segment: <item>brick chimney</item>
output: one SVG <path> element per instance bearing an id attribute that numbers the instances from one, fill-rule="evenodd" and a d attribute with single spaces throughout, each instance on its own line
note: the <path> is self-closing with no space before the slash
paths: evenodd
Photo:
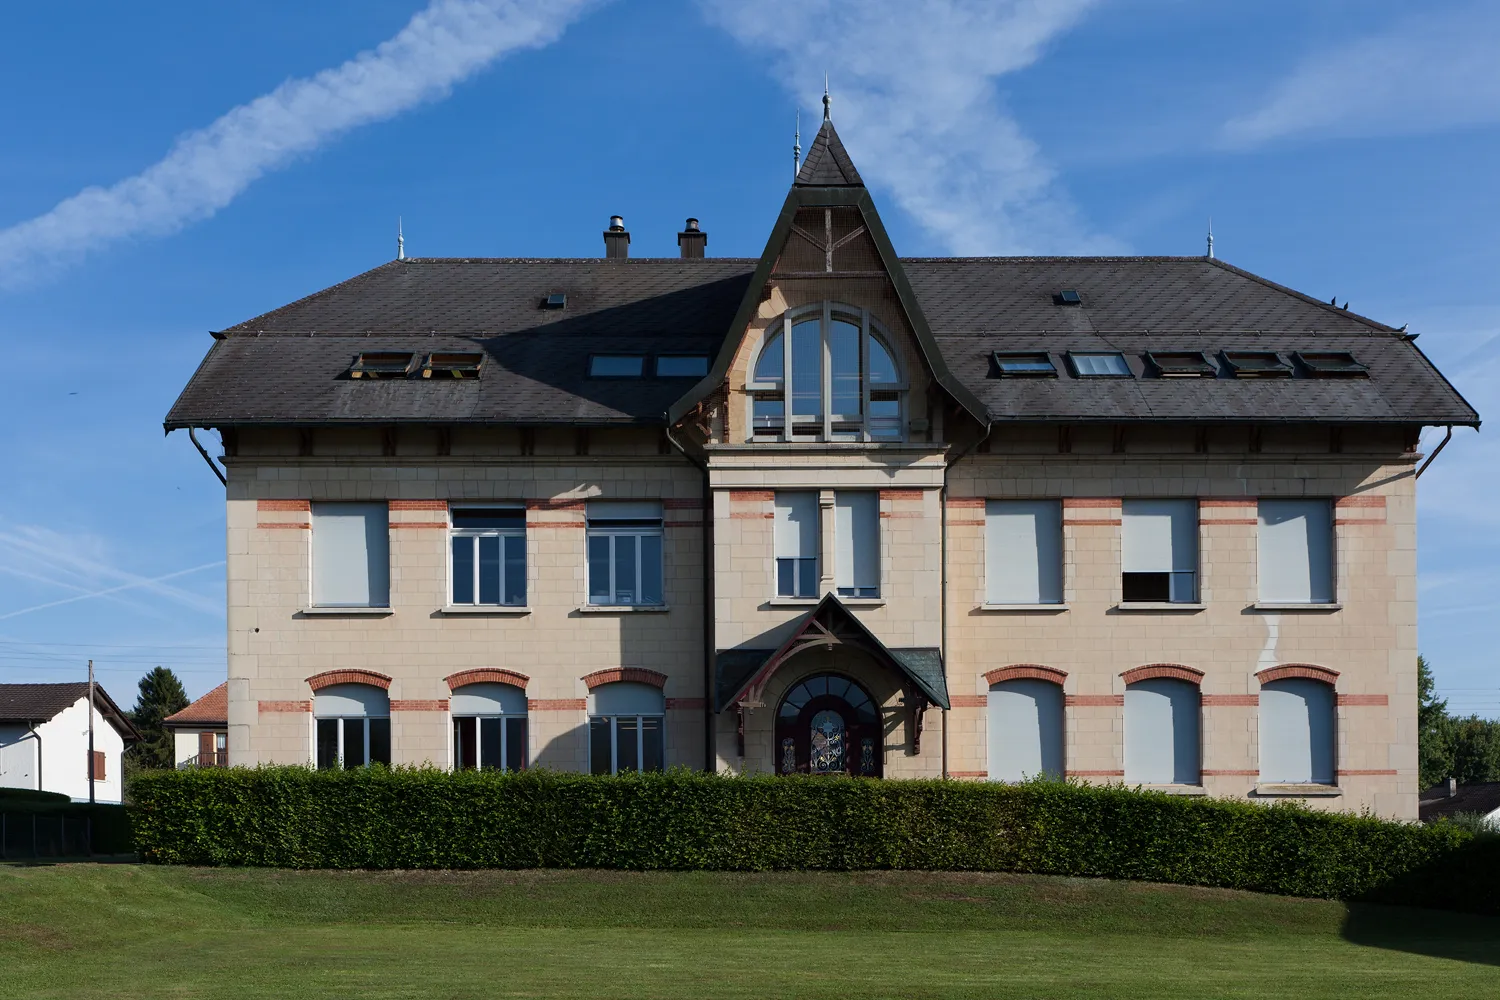
<path id="1" fill-rule="evenodd" d="M 680 257 L 684 259 L 705 257 L 705 250 L 707 239 L 707 234 L 699 229 L 699 220 L 695 218 L 687 218 L 685 225 L 685 229 L 678 234 L 678 243 L 680 250 Z"/>
<path id="2" fill-rule="evenodd" d="M 605 257 L 624 259 L 629 257 L 629 251 L 630 235 L 624 226 L 623 219 L 620 215 L 611 216 L 609 227 L 603 234 L 605 245 Z"/>

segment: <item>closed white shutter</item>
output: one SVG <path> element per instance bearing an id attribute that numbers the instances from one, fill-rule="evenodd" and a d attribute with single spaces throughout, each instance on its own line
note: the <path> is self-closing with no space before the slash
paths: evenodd
<path id="1" fill-rule="evenodd" d="M 993 500 L 986 503 L 986 602 L 992 604 L 1029 604 L 1062 603 L 1061 504 L 1056 500 Z"/>
<path id="2" fill-rule="evenodd" d="M 1259 698 L 1260 781 L 1268 783 L 1301 783 L 1332 784 L 1334 780 L 1334 730 L 1335 722 L 1334 689 L 1329 685 L 1309 679 L 1294 678 L 1270 682 L 1262 686 Z"/>
<path id="3" fill-rule="evenodd" d="M 661 690 L 649 685 L 636 682 L 615 682 L 602 685 L 592 690 L 590 714 L 597 716 L 609 716 L 662 715 L 664 711 L 664 698 Z"/>
<path id="4" fill-rule="evenodd" d="M 1259 506 L 1258 554 L 1259 598 L 1262 602 L 1284 603 L 1330 603 L 1334 600 L 1332 562 L 1332 509 L 1328 499 L 1313 500 L 1261 500 Z"/>
<path id="5" fill-rule="evenodd" d="M 873 597 L 879 595 L 879 535 L 877 494 L 873 492 L 841 492 L 835 494 L 836 550 L 835 555 L 835 584 L 841 594 L 848 596 Z"/>
<path id="6" fill-rule="evenodd" d="M 1162 677 L 1138 682 L 1127 687 L 1124 699 L 1125 780 L 1129 784 L 1198 784 L 1200 779 L 1199 752 L 1200 695 L 1197 686 L 1186 682 Z"/>
<path id="7" fill-rule="evenodd" d="M 1003 682 L 990 687 L 987 702 L 988 707 L 989 753 L 988 776 L 990 780 L 1014 782 L 1045 775 L 1060 778 L 1063 774 L 1063 744 L 1064 703 L 1062 687 L 1043 680 L 1023 679 Z"/>
<path id="8" fill-rule="evenodd" d="M 1126 573 L 1170 573 L 1169 600 L 1176 602 L 1190 602 L 1196 599 L 1197 541 L 1197 500 L 1124 500 L 1122 518 L 1122 571 Z"/>
<path id="9" fill-rule="evenodd" d="M 818 495 L 813 492 L 779 492 L 775 493 L 774 518 L 774 557 L 780 559 L 817 558 L 819 512 Z"/>
<path id="10" fill-rule="evenodd" d="M 373 503 L 320 502 L 312 504 L 312 565 L 314 606 L 385 607 L 389 602 L 388 507 L 385 502 Z"/>

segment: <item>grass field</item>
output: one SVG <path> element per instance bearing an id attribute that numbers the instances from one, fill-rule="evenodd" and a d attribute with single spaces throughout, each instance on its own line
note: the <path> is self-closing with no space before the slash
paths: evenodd
<path id="1" fill-rule="evenodd" d="M 82 865 L 0 866 L 0 996 L 9 998 L 604 997 L 1034 998 L 1445 997 L 1500 997 L 1500 919 L 1166 886 L 1041 877 L 917 873 L 771 874 L 544 872 L 305 872 Z"/>

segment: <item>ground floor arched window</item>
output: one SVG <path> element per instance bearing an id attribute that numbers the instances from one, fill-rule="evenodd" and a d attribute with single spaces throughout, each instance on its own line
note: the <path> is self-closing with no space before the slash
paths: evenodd
<path id="1" fill-rule="evenodd" d="M 314 694 L 315 758 L 318 769 L 355 768 L 372 763 L 389 764 L 391 760 L 391 734 L 389 701 L 386 691 L 377 686 L 355 683 L 327 685 Z"/>
<path id="2" fill-rule="evenodd" d="M 991 780 L 1015 782 L 1041 776 L 1062 777 L 1064 772 L 1064 700 L 1062 686 L 1047 680 L 1025 678 L 1004 681 L 991 685 L 988 695 L 989 764 L 988 775 Z"/>
<path id="3" fill-rule="evenodd" d="M 635 682 L 622 681 L 600 685 L 590 692 L 590 715 L 589 738 L 590 768 L 592 774 L 613 774 L 637 771 L 661 771 L 664 766 L 664 698 L 661 690 L 651 685 Z"/>
<path id="4" fill-rule="evenodd" d="M 1128 685 L 1124 697 L 1124 777 L 1128 784 L 1171 784 L 1198 785 L 1200 778 L 1200 693 L 1197 685 L 1179 679 L 1156 677 L 1137 681 Z"/>
<path id="5" fill-rule="evenodd" d="M 1263 683 L 1259 697 L 1260 755 L 1259 780 L 1264 783 L 1313 784 L 1333 784 L 1335 780 L 1335 700 L 1333 687 L 1325 682 L 1306 678 L 1286 678 Z"/>
<path id="6" fill-rule="evenodd" d="M 490 769 L 514 771 L 524 770 L 527 764 L 527 701 L 524 689 L 505 683 L 481 682 L 454 688 L 450 702 L 453 725 L 453 746 L 455 767 L 461 769 Z"/>

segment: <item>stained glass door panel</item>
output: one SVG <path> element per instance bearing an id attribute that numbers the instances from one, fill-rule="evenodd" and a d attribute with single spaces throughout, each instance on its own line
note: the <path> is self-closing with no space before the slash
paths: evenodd
<path id="1" fill-rule="evenodd" d="M 810 743 L 811 749 L 809 771 L 814 774 L 828 774 L 846 771 L 846 726 L 843 718 L 837 711 L 823 710 L 813 716 L 810 731 Z"/>

